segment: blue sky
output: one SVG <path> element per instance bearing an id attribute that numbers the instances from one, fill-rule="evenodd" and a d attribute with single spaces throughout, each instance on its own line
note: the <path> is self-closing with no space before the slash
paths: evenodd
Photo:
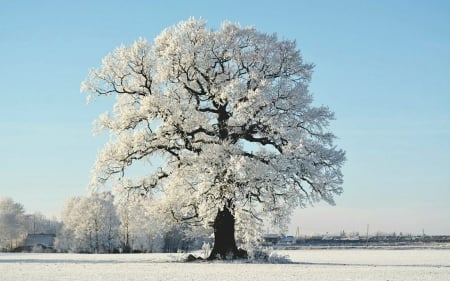
<path id="1" fill-rule="evenodd" d="M 151 40 L 165 28 L 192 16 L 206 19 L 210 27 L 217 28 L 224 19 L 254 26 L 261 31 L 278 34 L 280 38 L 296 40 L 305 60 L 316 65 L 310 89 L 315 97 L 315 105 L 328 105 L 337 116 L 330 129 L 338 136 L 337 144 L 348 152 L 344 170 L 344 194 L 336 199 L 337 206 L 331 207 L 324 204 L 296 211 L 292 219 L 291 233 L 299 226 L 301 233 L 352 231 L 365 232 L 368 223 L 371 231 L 422 233 L 422 229 L 431 234 L 450 233 L 450 1 L 270 1 L 164 1 L 2 1 L 0 12 L 0 156 L 0 196 L 8 196 L 23 204 L 28 212 L 40 211 L 50 215 L 59 215 L 62 206 L 69 197 L 86 193 L 91 168 L 97 153 L 107 137 L 92 135 L 92 121 L 111 106 L 111 101 L 99 99 L 94 104 L 86 105 L 85 96 L 79 93 L 80 83 L 85 79 L 90 68 L 98 66 L 104 56 L 122 43 L 126 45 L 141 37 Z"/>

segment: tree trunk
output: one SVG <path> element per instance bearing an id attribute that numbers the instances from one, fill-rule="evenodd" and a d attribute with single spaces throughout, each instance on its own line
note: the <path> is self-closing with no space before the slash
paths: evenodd
<path id="1" fill-rule="evenodd" d="M 235 238 L 235 220 L 234 216 L 226 206 L 223 210 L 219 210 L 216 217 L 213 225 L 214 229 L 214 238 L 215 236 L 214 246 L 208 259 L 208 260 L 219 259 L 227 259 L 246 258 L 246 252 L 237 248 Z"/>

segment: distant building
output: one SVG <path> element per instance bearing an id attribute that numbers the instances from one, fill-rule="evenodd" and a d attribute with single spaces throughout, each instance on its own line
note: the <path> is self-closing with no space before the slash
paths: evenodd
<path id="1" fill-rule="evenodd" d="M 268 245 L 275 245 L 280 241 L 282 237 L 280 235 L 276 234 L 264 234 L 263 237 L 263 244 Z"/>
<path id="2" fill-rule="evenodd" d="M 294 236 L 285 236 L 287 237 L 283 237 L 278 243 L 279 244 L 287 245 L 291 245 L 296 243 L 296 238 L 295 240 Z"/>
<path id="3" fill-rule="evenodd" d="M 50 252 L 54 251 L 54 244 L 56 235 L 54 234 L 44 234 L 40 233 L 42 234 L 28 234 L 27 238 L 26 238 L 22 249 L 23 251 L 38 252 Z"/>

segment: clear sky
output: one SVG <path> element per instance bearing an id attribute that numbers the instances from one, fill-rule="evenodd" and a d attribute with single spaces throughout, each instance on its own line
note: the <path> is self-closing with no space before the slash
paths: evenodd
<path id="1" fill-rule="evenodd" d="M 371 234 L 377 231 L 415 233 L 450 234 L 450 1 L 331 1 L 264 1 L 169 1 L 51 1 L 0 1 L 0 196 L 7 196 L 24 205 L 27 212 L 40 211 L 48 215 L 59 215 L 63 204 L 69 197 L 86 194 L 91 169 L 97 153 L 107 137 L 92 135 L 92 121 L 111 106 L 111 101 L 101 99 L 88 106 L 79 89 L 90 68 L 99 66 L 103 57 L 122 43 L 126 45 L 143 36 L 150 41 L 165 28 L 193 16 L 206 19 L 210 27 L 217 28 L 224 19 L 254 26 L 260 31 L 278 34 L 280 38 L 296 40 L 305 60 L 316 64 L 311 87 L 317 105 L 328 105 L 337 116 L 331 127 L 338 138 L 337 145 L 347 151 L 347 161 L 344 167 L 344 192 L 333 207 L 322 204 L 295 212 L 290 230 L 293 235 L 298 225 L 301 233 L 337 233 L 343 230 L 365 232 L 368 224 Z"/>

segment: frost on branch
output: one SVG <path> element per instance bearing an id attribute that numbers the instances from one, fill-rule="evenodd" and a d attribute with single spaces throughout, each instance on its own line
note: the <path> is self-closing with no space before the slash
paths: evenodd
<path id="1" fill-rule="evenodd" d="M 209 226 L 224 208 L 229 209 L 235 219 L 238 238 L 245 240 L 255 237 L 265 222 L 281 225 L 285 225 L 293 209 L 324 200 L 332 204 L 334 196 L 342 193 L 343 177 L 340 170 L 345 158 L 345 152 L 333 146 L 334 136 L 327 128 L 334 115 L 327 107 L 315 107 L 308 86 L 314 65 L 304 63 L 294 41 L 279 40 L 275 34 L 264 34 L 254 29 L 227 22 L 218 30 L 209 30 L 203 20 L 190 19 L 163 31 L 152 44 L 141 38 L 129 47 L 121 46 L 104 58 L 101 67 L 92 70 L 81 89 L 89 95 L 115 96 L 116 102 L 111 112 L 101 115 L 96 124 L 97 130 L 110 132 L 110 140 L 99 154 L 92 174 L 93 186 L 115 179 L 124 184 L 124 188 L 136 188 L 151 192 L 157 190 L 161 205 L 176 221 Z M 126 179 L 128 167 L 142 160 L 149 160 L 156 156 L 163 160 L 141 180 Z"/>

